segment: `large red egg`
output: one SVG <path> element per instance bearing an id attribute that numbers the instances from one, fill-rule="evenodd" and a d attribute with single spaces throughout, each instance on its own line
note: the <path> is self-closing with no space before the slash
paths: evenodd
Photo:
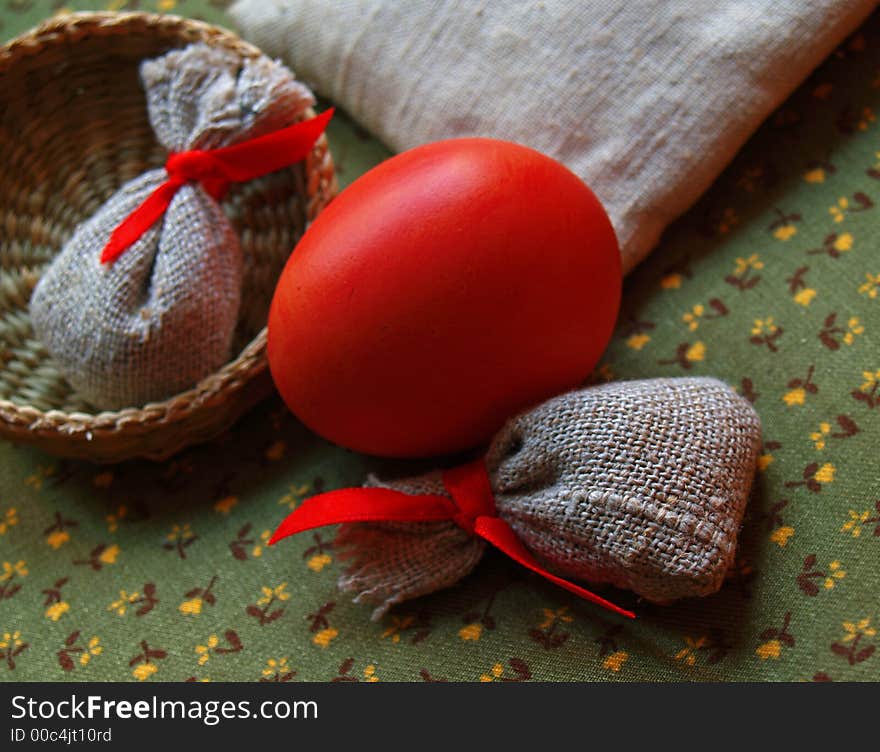
<path id="1" fill-rule="evenodd" d="M 371 170 L 342 192 L 307 230 L 285 267 L 273 298 L 268 325 L 268 355 L 272 376 L 286 404 L 311 430 L 342 446 L 374 455 L 416 457 L 467 449 L 487 441 L 508 417 L 529 406 L 580 384 L 596 364 L 612 333 L 621 294 L 621 261 L 615 235 L 603 207 L 584 183 L 561 164 L 529 148 L 498 140 L 471 138 L 435 142 L 395 156 Z"/>

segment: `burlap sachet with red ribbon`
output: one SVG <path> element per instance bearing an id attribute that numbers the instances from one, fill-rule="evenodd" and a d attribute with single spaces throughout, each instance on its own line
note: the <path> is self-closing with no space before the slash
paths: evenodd
<path id="1" fill-rule="evenodd" d="M 35 332 L 76 391 L 96 407 L 116 409 L 166 398 L 197 383 L 229 360 L 242 292 L 242 253 L 239 240 L 220 203 L 230 184 L 262 176 L 304 159 L 323 129 L 330 113 L 299 123 L 314 97 L 285 67 L 263 56 L 244 59 L 229 50 L 195 44 L 142 63 L 140 70 L 150 122 L 157 138 L 170 155 L 164 168 L 150 170 L 124 184 L 76 231 L 43 274 L 31 297 L 30 312 Z"/>
<path id="2" fill-rule="evenodd" d="M 385 484 L 372 478 L 365 488 L 332 491 L 306 500 L 279 527 L 271 541 L 322 525 L 342 523 L 336 543 L 352 564 L 339 579 L 341 589 L 355 593 L 355 602 L 375 605 L 374 618 L 380 618 L 391 605 L 450 586 L 472 571 L 489 542 L 528 568 L 576 594 L 626 616 L 633 614 L 564 578 L 616 585 L 657 603 L 717 592 L 735 556 L 737 537 L 753 478 L 761 442 L 761 422 L 751 405 L 724 383 L 710 378 L 674 378 L 610 383 L 561 395 L 509 421 L 494 438 L 484 459 L 457 468 Z"/>

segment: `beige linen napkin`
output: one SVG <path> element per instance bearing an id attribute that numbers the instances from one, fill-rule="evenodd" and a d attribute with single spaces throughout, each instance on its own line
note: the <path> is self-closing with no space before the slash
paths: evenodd
<path id="1" fill-rule="evenodd" d="M 230 10 L 244 35 L 269 54 L 282 56 L 314 89 L 339 103 L 396 151 L 434 140 L 467 135 L 493 136 L 523 143 L 561 160 L 591 186 L 608 209 L 622 246 L 624 269 L 628 272 L 653 248 L 664 228 L 698 199 L 759 124 L 876 5 L 872 0 L 512 0 L 238 0 Z"/>

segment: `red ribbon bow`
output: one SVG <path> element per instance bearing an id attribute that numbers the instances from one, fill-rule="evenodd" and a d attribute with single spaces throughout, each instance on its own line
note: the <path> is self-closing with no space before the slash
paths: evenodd
<path id="1" fill-rule="evenodd" d="M 378 521 L 415 522 L 453 521 L 469 533 L 485 540 L 525 567 L 574 594 L 623 616 L 635 619 L 635 614 L 616 605 L 586 589 L 548 572 L 525 546 L 508 523 L 497 515 L 495 502 L 484 460 L 480 460 L 443 472 L 443 483 L 451 498 L 440 495 L 412 495 L 386 488 L 354 488 L 328 492 L 307 499 L 279 525 L 269 542 L 273 544 L 285 537 L 319 527 L 333 524 Z"/>
<path id="2" fill-rule="evenodd" d="M 177 191 L 186 183 L 198 181 L 215 200 L 221 200 L 232 182 L 243 182 L 260 177 L 305 159 L 335 111 L 331 108 L 317 116 L 271 133 L 230 146 L 211 150 L 193 150 L 171 154 L 165 164 L 168 178 L 160 185 L 114 230 L 101 254 L 101 263 L 113 262 L 134 243 L 164 214 Z"/>

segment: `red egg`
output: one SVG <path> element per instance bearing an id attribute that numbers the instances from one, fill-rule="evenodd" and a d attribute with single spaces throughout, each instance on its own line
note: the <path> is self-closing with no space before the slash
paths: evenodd
<path id="1" fill-rule="evenodd" d="M 531 405 L 579 385 L 596 364 L 611 337 L 621 295 L 621 263 L 616 237 L 603 207 L 586 185 L 563 165 L 529 148 L 498 140 L 471 138 L 435 142 L 395 156 L 364 175 L 341 193 L 307 230 L 285 267 L 273 298 L 268 325 L 268 355 L 272 376 L 286 404 L 311 430 L 342 446 L 374 455 L 412 457 L 454 452 L 483 444 L 511 416 Z"/>

